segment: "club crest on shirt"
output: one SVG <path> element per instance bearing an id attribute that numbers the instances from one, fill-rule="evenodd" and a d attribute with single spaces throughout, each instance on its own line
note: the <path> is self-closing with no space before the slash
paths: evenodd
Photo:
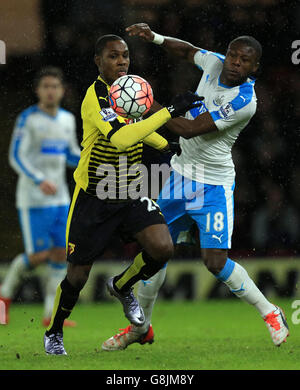
<path id="1" fill-rule="evenodd" d="M 221 106 L 224 100 L 224 95 L 220 95 L 222 96 L 217 96 L 213 101 L 213 103 L 217 106 Z"/>
<path id="2" fill-rule="evenodd" d="M 74 254 L 75 248 L 75 244 L 71 243 L 68 243 L 68 253 L 69 257 L 73 252 Z"/>
<path id="3" fill-rule="evenodd" d="M 102 116 L 102 120 L 106 122 L 109 121 L 113 121 L 117 118 L 117 114 L 114 112 L 112 108 L 103 108 L 100 112 L 100 113 Z"/>

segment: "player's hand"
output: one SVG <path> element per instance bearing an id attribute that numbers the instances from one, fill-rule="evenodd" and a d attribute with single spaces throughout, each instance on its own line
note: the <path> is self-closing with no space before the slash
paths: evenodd
<path id="1" fill-rule="evenodd" d="M 169 141 L 167 146 L 163 149 L 162 150 L 163 153 L 168 153 L 177 154 L 179 156 L 181 153 L 182 151 L 179 142 L 173 141 Z"/>
<path id="2" fill-rule="evenodd" d="M 57 191 L 57 189 L 55 185 L 51 182 L 47 180 L 43 180 L 45 181 L 41 182 L 39 186 L 42 192 L 46 195 L 54 195 Z"/>
<path id="3" fill-rule="evenodd" d="M 175 141 L 169 141 L 167 146 L 163 149 L 160 151 L 164 153 L 168 153 L 177 154 L 179 156 L 181 153 L 182 151 L 179 142 Z"/>
<path id="4" fill-rule="evenodd" d="M 177 95 L 172 99 L 171 104 L 171 105 L 167 108 L 172 118 L 174 118 L 183 115 L 188 111 L 193 108 L 199 107 L 203 104 L 201 102 L 204 98 L 203 96 L 199 96 L 195 94 L 190 91 L 187 92 L 182 94 Z"/>
<path id="5" fill-rule="evenodd" d="M 143 23 L 138 23 L 130 26 L 125 29 L 129 34 L 129 36 L 137 36 L 148 42 L 152 42 L 154 38 L 154 34 L 148 25 L 149 24 Z"/>
<path id="6" fill-rule="evenodd" d="M 173 154 L 177 154 L 175 155 L 180 156 L 181 152 L 182 152 L 179 142 L 174 141 L 170 141 L 168 144 L 169 144 L 170 152 Z"/>

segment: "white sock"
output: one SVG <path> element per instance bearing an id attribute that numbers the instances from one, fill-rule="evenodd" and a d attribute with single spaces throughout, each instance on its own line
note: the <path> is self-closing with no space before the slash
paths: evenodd
<path id="1" fill-rule="evenodd" d="M 137 333 L 143 333 L 147 332 L 151 322 L 152 313 L 154 304 L 158 295 L 159 290 L 163 283 L 165 279 L 166 271 L 166 265 L 164 268 L 160 269 L 157 273 L 147 280 L 139 282 L 138 295 L 138 299 L 139 303 L 143 309 L 145 317 L 145 322 L 143 326 L 139 327 L 134 326 L 133 328 Z"/>
<path id="2" fill-rule="evenodd" d="M 56 292 L 57 287 L 65 277 L 66 273 L 66 269 L 67 267 L 65 263 L 56 263 L 49 261 L 47 265 L 48 268 L 47 273 L 47 278 L 45 286 L 44 310 L 44 318 L 51 318 L 54 303 Z"/>
<path id="3" fill-rule="evenodd" d="M 8 271 L 5 277 L 1 287 L 0 294 L 2 297 L 12 299 L 14 296 L 26 271 L 30 270 L 30 266 L 28 258 L 26 254 L 23 253 L 18 255 L 13 259 Z"/>
<path id="4" fill-rule="evenodd" d="M 221 273 L 216 276 L 225 283 L 236 296 L 242 299 L 256 308 L 263 317 L 271 312 L 276 308 L 273 304 L 268 301 L 249 276 L 246 270 L 239 264 L 228 259 L 226 264 Z M 223 275 L 226 279 L 222 280 L 222 275 L 220 275 L 223 271 L 227 266 L 227 274 Z"/>

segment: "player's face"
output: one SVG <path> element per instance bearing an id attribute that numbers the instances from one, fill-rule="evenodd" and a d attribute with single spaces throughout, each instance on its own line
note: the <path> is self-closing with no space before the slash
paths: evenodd
<path id="1" fill-rule="evenodd" d="M 257 59 L 256 53 L 254 49 L 241 42 L 235 42 L 229 46 L 227 51 L 226 56 L 223 67 L 222 74 L 226 85 L 232 86 L 239 85 L 245 82 L 248 76 L 257 71 L 259 65 Z"/>
<path id="2" fill-rule="evenodd" d="M 101 56 L 95 56 L 95 62 L 98 67 L 101 77 L 110 85 L 118 78 L 127 74 L 130 62 L 128 46 L 124 41 L 120 40 L 121 41 L 111 41 L 107 42 L 106 46 L 103 50 Z"/>
<path id="3" fill-rule="evenodd" d="M 64 93 L 64 88 L 61 81 L 57 77 L 51 76 L 44 76 L 40 80 L 36 90 L 37 95 L 40 103 L 41 103 L 46 107 L 55 107 L 59 105 L 63 97 Z"/>

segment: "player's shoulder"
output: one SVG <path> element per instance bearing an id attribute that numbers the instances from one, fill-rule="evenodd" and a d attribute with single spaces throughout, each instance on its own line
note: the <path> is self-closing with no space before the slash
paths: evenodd
<path id="1" fill-rule="evenodd" d="M 199 49 L 195 54 L 195 59 L 196 61 L 197 57 L 204 57 L 211 62 L 224 63 L 225 57 L 226 56 L 220 53 L 204 49 L 199 48 Z"/>
<path id="2" fill-rule="evenodd" d="M 94 105 L 98 103 L 100 99 L 106 99 L 108 94 L 108 91 L 106 85 L 98 79 L 92 83 L 88 88 L 86 92 L 85 96 L 83 100 L 83 105 Z"/>
<path id="3" fill-rule="evenodd" d="M 67 120 L 71 119 L 75 119 L 75 115 L 70 111 L 64 108 L 60 107 L 59 109 L 59 113 L 61 116 L 62 117 L 67 119 Z"/>
<path id="4" fill-rule="evenodd" d="M 246 82 L 240 85 L 237 91 L 237 93 L 234 99 L 233 99 L 231 103 L 235 111 L 242 110 L 247 110 L 251 112 L 256 110 L 257 101 L 255 91 L 254 84 L 255 86 L 255 81 L 253 78 L 249 78 Z"/>
<path id="5" fill-rule="evenodd" d="M 30 106 L 22 111 L 21 111 L 17 117 L 17 123 L 18 127 L 24 127 L 29 118 L 38 113 L 39 111 L 39 109 L 37 105 L 36 104 L 31 106 Z"/>
<path id="6" fill-rule="evenodd" d="M 225 55 L 221 54 L 221 53 L 209 51 L 208 54 L 209 58 L 214 62 L 222 63 L 223 64 L 225 59 Z"/>
<path id="7" fill-rule="evenodd" d="M 82 104 L 82 112 L 88 111 L 93 107 L 98 109 L 102 107 L 109 107 L 108 98 L 108 86 L 102 79 L 98 78 L 87 90 L 84 98 Z"/>
<path id="8" fill-rule="evenodd" d="M 199 49 L 195 54 L 194 58 L 194 62 L 197 67 L 201 70 L 205 71 L 213 75 L 215 73 L 219 73 L 221 68 L 223 67 L 224 59 L 225 61 L 225 56 L 219 53 L 203 49 Z"/>
<path id="9" fill-rule="evenodd" d="M 93 82 L 89 87 L 87 90 L 86 95 L 97 98 L 102 97 L 107 97 L 108 93 L 108 90 L 107 85 L 104 81 L 99 78 Z"/>
<path id="10" fill-rule="evenodd" d="M 235 118 L 236 122 L 248 120 L 255 114 L 257 106 L 256 96 L 254 88 L 254 81 L 249 78 L 246 82 L 238 86 L 231 88 L 229 88 L 224 92 L 225 98 L 227 102 L 221 106 L 218 112 L 213 114 L 218 119 L 222 119 L 226 120 L 230 118 Z"/>

